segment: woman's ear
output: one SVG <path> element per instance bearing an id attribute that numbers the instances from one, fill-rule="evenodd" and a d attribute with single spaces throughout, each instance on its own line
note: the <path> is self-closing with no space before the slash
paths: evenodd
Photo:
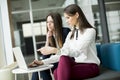
<path id="1" fill-rule="evenodd" d="M 76 12 L 76 18 L 80 17 L 79 16 L 78 12 Z"/>

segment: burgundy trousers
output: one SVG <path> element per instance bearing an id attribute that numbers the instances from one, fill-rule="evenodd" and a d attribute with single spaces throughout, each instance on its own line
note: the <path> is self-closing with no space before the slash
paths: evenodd
<path id="1" fill-rule="evenodd" d="M 67 56 L 61 56 L 59 62 L 57 69 L 54 70 L 54 76 L 55 80 L 81 80 L 97 76 L 99 73 L 99 68 L 97 64 L 91 63 L 76 63 L 73 58 L 71 58 Z"/>

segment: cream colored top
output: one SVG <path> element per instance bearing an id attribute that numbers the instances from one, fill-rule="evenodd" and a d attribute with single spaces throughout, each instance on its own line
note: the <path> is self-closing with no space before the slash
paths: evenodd
<path id="1" fill-rule="evenodd" d="M 63 46 L 58 53 L 55 54 L 57 55 L 52 55 L 50 58 L 42 60 L 44 64 L 48 64 L 58 62 L 61 55 L 66 55 L 72 57 L 76 58 L 75 59 L 75 62 L 80 63 L 95 63 L 99 65 L 100 63 L 100 61 L 98 57 L 97 56 L 96 46 L 95 41 L 96 31 L 92 28 L 88 28 L 83 32 L 85 33 L 80 33 L 80 29 L 78 32 L 78 38 L 76 41 L 76 33 L 74 34 L 74 38 L 72 39 L 70 39 L 71 33 L 70 31 L 69 34 L 68 34 L 65 42 Z"/>

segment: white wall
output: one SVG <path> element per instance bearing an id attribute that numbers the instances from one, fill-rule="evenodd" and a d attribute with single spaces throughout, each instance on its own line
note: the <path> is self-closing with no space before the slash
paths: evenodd
<path id="1" fill-rule="evenodd" d="M 1 18 L 0 16 L 1 20 L 1 26 L 0 26 L 2 30 L 0 31 L 2 31 L 1 35 L 3 36 L 0 36 L 0 39 L 4 40 L 0 42 L 4 45 L 1 45 L 2 48 L 0 49 L 3 49 L 1 53 L 0 54 L 1 57 L 4 57 L 5 55 L 6 65 L 3 66 L 5 66 L 10 64 L 13 63 L 14 60 L 13 59 L 12 45 L 11 38 L 10 28 L 9 19 L 8 11 L 7 0 L 0 0 L 0 9 L 1 15 L 0 13 Z M 1 59 L 3 60 L 0 60 L 1 62 L 5 60 L 2 58 L 0 58 Z"/>
<path id="2" fill-rule="evenodd" d="M 75 1 L 73 0 L 65 0 L 64 5 L 63 3 L 63 7 L 65 7 L 71 4 L 75 4 Z"/>
<path id="3" fill-rule="evenodd" d="M 2 23 L 1 18 L 0 19 L 0 62 L 1 60 L 0 64 L 0 68 L 4 66 L 6 64 L 4 51 L 3 44 L 3 38 L 2 34 L 3 36 L 2 31 Z M 1 9 L 0 11 L 0 17 L 1 17 Z M 0 3 L 1 3 L 1 2 L 0 1 Z M 1 7 L 1 6 L 0 5 L 0 7 Z"/>

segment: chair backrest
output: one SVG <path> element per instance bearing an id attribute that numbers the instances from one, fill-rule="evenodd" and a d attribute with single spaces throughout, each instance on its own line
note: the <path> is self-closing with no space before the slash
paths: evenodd
<path id="1" fill-rule="evenodd" d="M 101 50 L 101 59 L 102 65 L 108 68 L 115 70 L 120 71 L 120 43 L 108 43 L 106 44 L 102 44 L 101 47 L 100 52 Z"/>

